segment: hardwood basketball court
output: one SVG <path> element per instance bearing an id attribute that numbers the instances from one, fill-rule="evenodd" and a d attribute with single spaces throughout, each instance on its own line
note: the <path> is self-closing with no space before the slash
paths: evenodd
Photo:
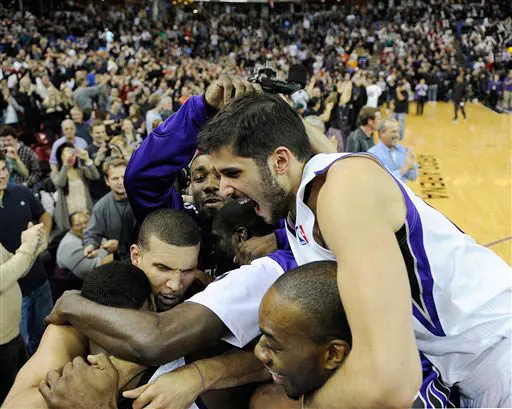
<path id="1" fill-rule="evenodd" d="M 464 121 L 459 111 L 459 122 L 453 123 L 453 105 L 449 103 L 426 104 L 423 118 L 415 115 L 415 103 L 410 103 L 410 113 L 407 117 L 404 145 L 414 147 L 420 167 L 418 180 L 410 183 L 410 187 L 431 205 L 441 211 L 463 230 L 481 244 L 488 246 L 512 266 L 512 175 L 511 171 L 512 153 L 512 115 L 498 114 L 479 104 L 466 104 L 468 119 Z"/>

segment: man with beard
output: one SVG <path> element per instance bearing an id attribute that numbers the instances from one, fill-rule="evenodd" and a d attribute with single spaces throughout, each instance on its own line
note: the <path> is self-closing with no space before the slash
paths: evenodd
<path id="1" fill-rule="evenodd" d="M 221 176 L 221 195 L 247 197 L 255 202 L 255 211 L 270 224 L 288 215 L 288 239 L 298 265 L 320 260 L 338 260 L 337 283 L 351 329 L 354 343 L 352 351 L 345 363 L 309 400 L 308 407 L 334 408 L 409 407 L 418 394 L 424 406 L 431 406 L 429 393 L 438 381 L 449 387 L 457 384 L 461 391 L 464 407 L 508 407 L 512 405 L 510 385 L 512 364 L 510 299 L 512 291 L 511 268 L 490 250 L 477 244 L 442 214 L 425 203 L 387 170 L 372 154 L 312 154 L 306 131 L 298 114 L 279 97 L 266 94 L 241 96 L 225 107 L 201 131 L 200 146 L 208 152 Z M 449 405 L 446 396 L 439 394 L 440 405 Z M 430 368 L 430 376 L 422 378 L 422 369 Z"/>
<path id="2" fill-rule="evenodd" d="M 219 195 L 219 183 L 220 177 L 209 156 L 197 151 L 197 143 L 199 131 L 216 112 L 235 96 L 260 92 L 259 86 L 239 78 L 226 76 L 215 81 L 207 90 L 204 96 L 191 96 L 176 113 L 167 119 L 157 128 L 153 130 L 134 153 L 127 167 L 125 178 L 125 187 L 135 216 L 140 223 L 152 211 L 159 208 L 174 208 L 186 211 L 194 217 L 200 226 L 202 235 L 199 268 L 211 275 L 215 275 L 215 263 L 211 239 L 209 235 L 213 218 L 217 212 L 225 204 L 225 199 Z M 253 253 L 248 257 L 244 257 L 247 262 L 270 253 L 280 248 L 287 248 L 285 229 L 281 229 L 272 234 L 258 238 L 245 245 L 246 253 Z M 184 206 L 181 194 L 175 189 L 174 184 L 178 172 L 186 166 L 190 166 L 191 179 L 190 183 L 195 209 Z"/>

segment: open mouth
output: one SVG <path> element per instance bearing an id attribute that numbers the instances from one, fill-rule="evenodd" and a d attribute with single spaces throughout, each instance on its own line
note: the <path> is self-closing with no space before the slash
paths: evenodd
<path id="1" fill-rule="evenodd" d="M 273 380 L 275 383 L 280 385 L 284 384 L 284 376 L 280 375 L 276 372 L 267 367 L 266 368 L 272 376 Z"/>
<path id="2" fill-rule="evenodd" d="M 164 295 L 160 294 L 159 296 L 158 294 L 158 299 L 159 303 L 165 306 L 172 306 L 176 304 L 179 300 L 177 296 L 169 295 Z"/>
<path id="3" fill-rule="evenodd" d="M 210 197 L 206 199 L 202 202 L 204 206 L 209 207 L 216 207 L 223 202 L 222 198 L 216 196 L 214 197 Z"/>

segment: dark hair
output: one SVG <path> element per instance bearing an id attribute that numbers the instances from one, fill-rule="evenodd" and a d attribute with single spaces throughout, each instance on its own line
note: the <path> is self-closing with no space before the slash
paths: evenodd
<path id="1" fill-rule="evenodd" d="M 99 304 L 112 307 L 132 309 L 140 309 L 151 294 L 151 286 L 146 276 L 142 270 L 132 264 L 125 262 L 115 261 L 96 268 L 87 274 L 84 280 L 81 292 L 82 296 Z"/>
<path id="2" fill-rule="evenodd" d="M 150 238 L 153 236 L 167 244 L 180 247 L 188 247 L 197 245 L 200 241 L 201 237 L 199 227 L 192 217 L 182 211 L 171 209 L 158 209 L 148 215 L 144 220 L 141 226 L 138 237 L 138 244 L 141 249 L 148 249 Z"/>
<path id="3" fill-rule="evenodd" d="M 95 119 L 92 124 L 91 126 L 91 130 L 96 127 L 101 126 L 105 126 L 102 120 L 100 119 Z"/>
<path id="4" fill-rule="evenodd" d="M 9 125 L 4 125 L 0 126 L 0 137 L 13 136 L 11 137 L 17 138 L 18 136 L 18 134 L 15 128 Z"/>
<path id="5" fill-rule="evenodd" d="M 127 167 L 128 163 L 125 159 L 119 158 L 114 159 L 106 160 L 103 165 L 102 170 L 105 176 L 108 178 L 109 176 L 108 174 L 111 168 L 120 167 Z"/>
<path id="6" fill-rule="evenodd" d="M 306 264 L 291 270 L 284 274 L 271 287 L 276 290 L 280 296 L 297 304 L 306 315 L 312 332 L 310 336 L 315 342 L 320 343 L 335 339 L 343 339 L 351 346 L 352 342 L 351 332 L 340 297 L 337 285 L 337 263 L 332 261 L 321 261 Z"/>
<path id="7" fill-rule="evenodd" d="M 68 148 L 75 149 L 74 143 L 68 142 L 67 141 L 63 143 L 56 149 L 56 158 L 58 163 L 58 167 L 59 171 L 61 169 L 63 165 L 62 160 L 62 154 L 65 148 Z M 77 167 L 79 162 L 75 162 L 75 167 Z"/>
<path id="8" fill-rule="evenodd" d="M 4 152 L 0 151 L 0 161 L 2 161 L 6 162 L 6 156 Z"/>
<path id="9" fill-rule="evenodd" d="M 376 108 L 368 107 L 364 107 L 360 112 L 359 117 L 359 121 L 362 126 L 363 126 L 367 125 L 370 119 L 375 120 L 376 116 L 377 109 Z"/>
<path id="10" fill-rule="evenodd" d="M 201 131 L 199 136 L 201 148 L 209 153 L 215 152 L 226 146 L 232 147 L 234 154 L 244 157 L 253 158 L 260 163 L 265 161 L 278 146 L 285 146 L 301 161 L 307 161 L 313 155 L 304 125 L 299 115 L 279 96 L 268 94 L 247 94 L 236 98 L 217 114 Z"/>
<path id="11" fill-rule="evenodd" d="M 86 213 L 82 211 L 77 211 L 72 213 L 71 213 L 68 218 L 69 224 L 71 226 L 73 225 L 72 221 L 73 219 L 76 215 Z"/>
<path id="12" fill-rule="evenodd" d="M 215 217 L 213 223 L 215 227 L 219 227 L 221 230 L 232 233 L 238 228 L 243 227 L 247 228 L 249 236 L 248 238 L 256 236 L 259 237 L 272 233 L 273 229 L 273 226 L 266 223 L 263 218 L 259 217 L 255 212 L 253 202 L 247 202 L 242 204 L 236 201 L 232 201 L 224 205 L 219 211 Z"/>
<path id="13" fill-rule="evenodd" d="M 59 172 L 63 165 L 61 157 L 62 153 L 65 148 L 70 148 L 75 149 L 75 147 L 72 142 L 68 142 L 66 141 L 59 146 L 56 151 L 56 156 L 58 164 L 58 171 L 59 169 Z M 69 181 L 70 180 L 66 179 L 66 183 L 63 188 L 63 192 L 65 196 L 67 196 L 69 192 Z M 78 168 L 78 159 L 77 159 L 74 164 L 74 168 Z"/>

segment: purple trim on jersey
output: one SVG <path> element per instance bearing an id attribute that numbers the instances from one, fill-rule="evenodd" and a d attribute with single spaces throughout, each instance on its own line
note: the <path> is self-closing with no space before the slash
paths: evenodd
<path id="1" fill-rule="evenodd" d="M 360 156 L 365 157 L 363 156 L 371 157 L 371 159 L 375 159 L 380 163 L 381 163 L 375 155 L 368 153 L 362 152 L 358 152 L 360 153 L 350 153 L 343 156 L 339 157 L 334 160 L 324 168 L 321 170 L 313 172 L 317 175 L 321 175 L 326 171 L 336 162 L 342 159 L 353 156 Z"/>
<path id="2" fill-rule="evenodd" d="M 385 169 L 396 182 L 400 189 L 406 203 L 407 211 L 406 219 L 408 227 L 409 250 L 415 260 L 414 269 L 409 276 L 415 276 L 420 292 L 412 299 L 421 301 L 424 305 L 419 305 L 413 304 L 413 314 L 425 328 L 435 335 L 440 336 L 446 335 L 442 327 L 437 311 L 434 300 L 433 291 L 433 285 L 434 281 L 423 241 L 423 230 L 420 217 L 416 208 L 409 197 L 401 183 L 395 178 L 376 156 L 370 153 L 351 153 L 346 155 L 336 158 L 323 169 L 315 172 L 316 175 L 320 175 L 329 169 L 338 160 L 353 156 L 368 157 L 366 158 L 373 159 Z"/>
<path id="3" fill-rule="evenodd" d="M 422 369 L 422 374 L 423 378 L 419 393 L 414 402 L 411 408 L 453 408 L 458 407 L 458 395 L 457 391 L 446 386 L 440 376 L 439 372 L 429 360 L 421 353 L 420 354 Z"/>
<path id="4" fill-rule="evenodd" d="M 423 230 L 420 216 L 416 208 L 409 197 L 403 186 L 397 182 L 406 203 L 407 212 L 406 221 L 408 228 L 408 240 L 409 248 L 415 260 L 415 269 L 414 274 L 417 276 L 420 293 L 418 294 L 424 305 L 423 306 L 413 305 L 413 314 L 429 331 L 438 336 L 444 336 L 446 335 L 442 327 L 434 300 L 433 290 L 434 282 L 430 265 L 426 252 L 423 239 Z"/>
<path id="5" fill-rule="evenodd" d="M 286 250 L 279 250 L 267 256 L 277 262 L 284 271 L 287 272 L 292 269 L 298 267 L 298 265 L 295 260 L 292 251 Z"/>

